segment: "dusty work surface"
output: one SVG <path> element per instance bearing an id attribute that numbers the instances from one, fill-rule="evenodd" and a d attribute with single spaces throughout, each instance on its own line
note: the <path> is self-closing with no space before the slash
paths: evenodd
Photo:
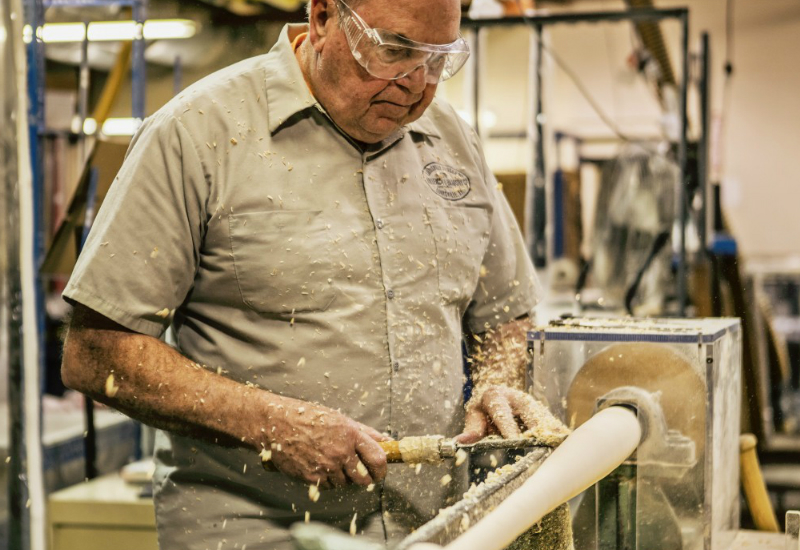
<path id="1" fill-rule="evenodd" d="M 730 550 L 784 550 L 785 546 L 785 535 L 781 533 L 768 533 L 752 531 L 739 531 Z"/>

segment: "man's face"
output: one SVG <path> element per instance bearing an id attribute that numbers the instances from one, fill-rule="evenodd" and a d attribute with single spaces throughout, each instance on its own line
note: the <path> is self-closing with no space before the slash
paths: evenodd
<path id="1" fill-rule="evenodd" d="M 337 125 L 352 138 L 365 143 L 376 143 L 386 138 L 402 126 L 418 119 L 433 100 L 437 84 L 427 84 L 422 70 L 418 70 L 400 79 L 392 81 L 378 79 L 370 75 L 354 58 L 339 23 L 339 14 L 334 0 L 318 0 L 311 13 L 310 41 L 318 57 L 310 79 L 312 90 Z M 418 42 L 437 44 L 445 44 L 455 41 L 458 37 L 460 18 L 460 0 L 364 0 L 352 7 L 370 27 L 388 30 Z"/>

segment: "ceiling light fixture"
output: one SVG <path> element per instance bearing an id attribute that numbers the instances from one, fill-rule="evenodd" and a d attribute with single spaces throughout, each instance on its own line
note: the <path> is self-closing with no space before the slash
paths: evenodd
<path id="1" fill-rule="evenodd" d="M 133 136 L 141 124 L 141 120 L 134 118 L 110 118 L 105 120 L 102 126 L 101 133 L 105 136 Z M 98 124 L 94 118 L 88 118 L 84 120 L 83 129 L 84 135 L 95 135 L 98 130 Z"/>
<path id="2" fill-rule="evenodd" d="M 148 20 L 142 25 L 134 21 L 117 21 L 89 22 L 88 27 L 88 41 L 129 41 L 139 38 L 142 34 L 145 40 L 184 39 L 193 37 L 198 31 L 199 25 L 192 20 L 180 19 L 165 19 L 161 20 Z M 71 43 L 84 41 L 87 37 L 87 25 L 83 23 L 48 23 L 39 29 L 38 34 L 45 43 Z M 31 43 L 33 36 L 31 25 L 26 25 L 23 30 L 23 39 L 25 43 Z"/>

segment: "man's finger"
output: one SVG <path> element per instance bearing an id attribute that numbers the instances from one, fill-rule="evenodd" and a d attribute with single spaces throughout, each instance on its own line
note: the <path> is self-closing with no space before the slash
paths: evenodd
<path id="1" fill-rule="evenodd" d="M 537 412 L 537 403 L 533 397 L 523 392 L 515 392 L 511 397 L 511 404 L 514 412 L 522 421 L 527 430 L 533 429 L 539 423 L 539 415 Z"/>
<path id="2" fill-rule="evenodd" d="M 387 461 L 386 454 L 377 442 L 364 434 L 359 433 L 360 438 L 355 448 L 357 453 L 363 464 L 367 469 L 369 474 L 374 482 L 379 482 L 385 478 L 387 471 Z"/>
<path id="3" fill-rule="evenodd" d="M 355 454 L 345 462 L 344 469 L 345 474 L 353 483 L 364 486 L 367 486 L 373 483 L 372 477 L 369 475 L 369 471 L 360 459 Z"/>
<path id="4" fill-rule="evenodd" d="M 327 473 L 327 482 L 330 486 L 335 487 L 342 487 L 348 485 L 348 479 L 342 470 L 337 470 L 333 469 Z"/>
<path id="5" fill-rule="evenodd" d="M 379 442 L 384 441 L 388 441 L 392 439 L 388 435 L 384 434 L 369 426 L 363 424 L 359 424 L 359 429 L 364 433 L 374 440 Z"/>
<path id="6" fill-rule="evenodd" d="M 483 438 L 487 434 L 488 420 L 485 414 L 480 410 L 473 407 L 469 407 L 466 414 L 464 431 L 455 438 L 456 443 L 467 444 L 474 443 Z"/>
<path id="7" fill-rule="evenodd" d="M 485 436 L 481 432 L 468 430 L 466 430 L 454 438 L 456 443 L 468 445 L 477 442 Z"/>
<path id="8" fill-rule="evenodd" d="M 297 474 L 296 477 L 298 477 L 305 481 L 308 485 L 312 485 L 322 490 L 334 488 L 329 478 L 326 474 L 321 474 L 317 472 L 311 474 Z"/>
<path id="9" fill-rule="evenodd" d="M 513 411 L 509 402 L 505 395 L 495 394 L 492 399 L 484 403 L 492 422 L 499 430 L 502 436 L 507 439 L 521 438 L 521 433 Z"/>

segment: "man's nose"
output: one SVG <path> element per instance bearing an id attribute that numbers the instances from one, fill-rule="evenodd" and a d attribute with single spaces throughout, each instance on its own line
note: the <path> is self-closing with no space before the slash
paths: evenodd
<path id="1" fill-rule="evenodd" d="M 426 82 L 427 69 L 425 65 L 421 65 L 395 82 L 413 93 L 422 93 L 426 87 L 427 83 Z"/>

